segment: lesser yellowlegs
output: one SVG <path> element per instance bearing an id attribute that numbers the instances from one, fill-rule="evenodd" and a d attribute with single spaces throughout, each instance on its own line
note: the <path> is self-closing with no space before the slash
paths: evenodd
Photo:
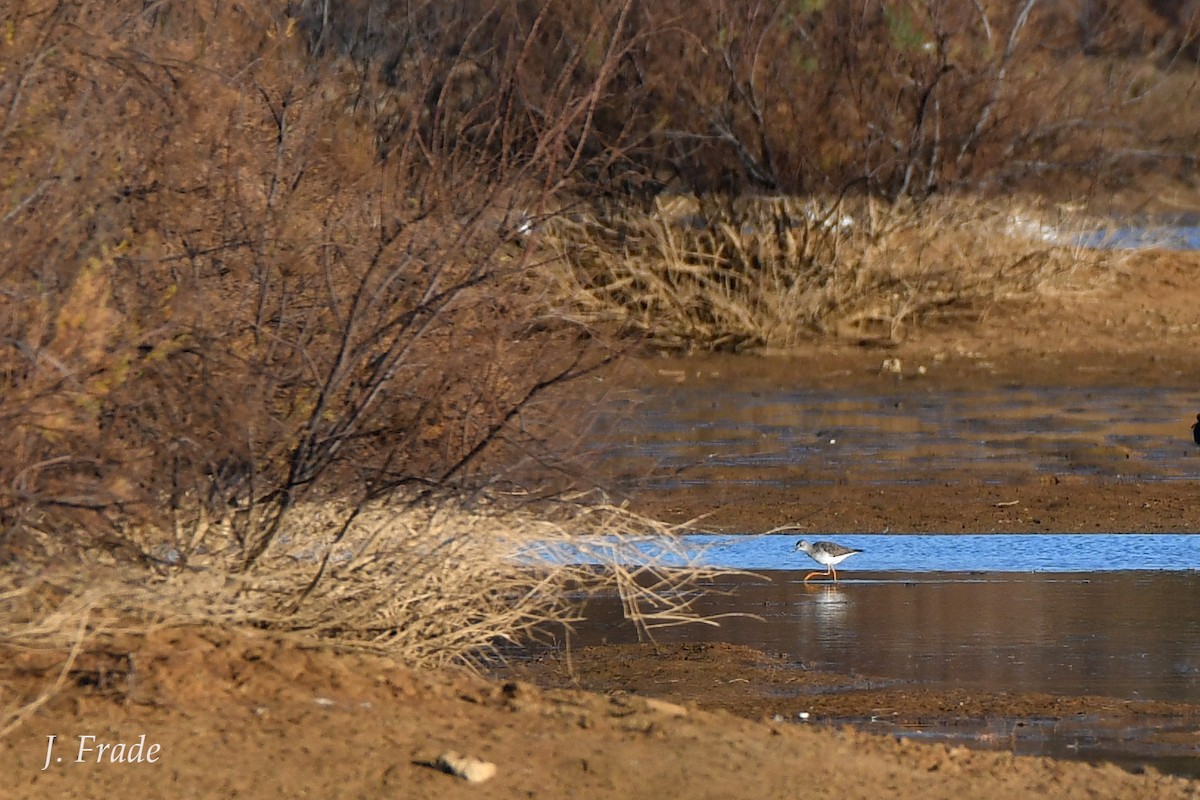
<path id="1" fill-rule="evenodd" d="M 835 565 L 855 554 L 863 551 L 859 549 L 849 548 L 829 541 L 819 541 L 812 543 L 802 539 L 796 545 L 793 551 L 803 551 L 816 562 L 827 567 L 826 572 L 814 571 L 805 576 L 804 582 L 809 581 L 814 575 L 832 575 L 834 581 L 837 581 Z"/>

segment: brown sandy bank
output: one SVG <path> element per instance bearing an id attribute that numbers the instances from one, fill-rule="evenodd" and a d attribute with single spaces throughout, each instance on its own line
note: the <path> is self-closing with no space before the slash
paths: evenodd
<path id="1" fill-rule="evenodd" d="M 1120 769 L 905 742 L 845 730 L 835 731 L 748 719 L 722 711 L 706 711 L 684 697 L 682 703 L 657 702 L 623 693 L 611 695 L 492 682 L 453 672 L 418 673 L 376 656 L 336 654 L 261 635 L 164 628 L 137 642 L 112 642 L 112 652 L 129 652 L 130 657 L 110 663 L 85 659 L 81 673 L 98 678 L 99 685 L 76 686 L 56 696 L 17 731 L 0 740 L 0 765 L 6 798 L 137 796 L 146 797 L 479 797 L 506 798 L 714 797 L 1008 798 L 1034 796 L 1113 798 L 1186 798 L 1200 794 L 1200 784 L 1149 773 L 1136 776 Z M 135 744 L 144 733 L 146 744 L 159 744 L 156 763 L 94 763 L 92 751 L 76 764 L 82 735 L 97 736 L 95 742 Z M 428 766 L 445 750 L 457 750 L 497 764 L 496 776 L 483 786 L 471 785 Z M 6 652 L 6 685 L 24 691 L 36 688 L 21 666 L 30 659 Z M 44 770 L 50 735 L 58 737 L 49 768 Z M 730 664 L 747 656 L 728 650 Z"/>

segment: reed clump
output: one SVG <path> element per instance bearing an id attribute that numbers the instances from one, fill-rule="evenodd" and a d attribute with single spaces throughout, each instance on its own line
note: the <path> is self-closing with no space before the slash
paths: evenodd
<path id="1" fill-rule="evenodd" d="M 710 198 L 677 197 L 644 211 L 624 207 L 559 218 L 548 224 L 542 241 L 553 253 L 547 272 L 574 316 L 591 324 L 607 323 L 644 337 L 655 347 L 672 350 L 712 350 L 785 349 L 824 335 L 892 344 L 922 325 L 976 320 L 1001 303 L 1023 303 L 1043 293 L 1070 287 L 1075 273 L 1111 275 L 1119 254 L 1072 246 L 1073 233 L 1082 224 L 1060 211 L 953 198 L 919 205 L 864 201 L 824 201 L 794 197 Z"/>
<path id="2" fill-rule="evenodd" d="M 242 568 L 241 547 L 228 524 L 212 524 L 198 541 L 177 541 L 157 530 L 130 533 L 146 550 L 162 554 L 160 562 L 139 566 L 115 561 L 98 550 L 72 566 L 6 571 L 0 578 L 0 640 L 6 661 L 43 675 L 41 690 L 32 694 L 9 681 L 13 673 L 0 674 L 0 736 L 16 727 L 66 684 L 103 681 L 96 669 L 120 672 L 140 636 L 164 626 L 236 626 L 268 631 L 343 648 L 368 649 L 416 666 L 479 665 L 503 655 L 513 645 L 560 630 L 578 619 L 583 602 L 594 592 L 614 592 L 622 599 L 628 618 L 643 632 L 686 622 L 717 623 L 696 613 L 692 606 L 710 581 L 725 571 L 704 566 L 675 536 L 680 530 L 587 497 L 537 512 L 444 502 L 402 505 L 391 503 L 351 509 L 332 502 L 299 507 L 250 572 Z"/>

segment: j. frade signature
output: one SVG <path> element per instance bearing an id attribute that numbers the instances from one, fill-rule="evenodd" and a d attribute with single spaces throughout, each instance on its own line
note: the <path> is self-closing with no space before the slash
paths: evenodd
<path id="1" fill-rule="evenodd" d="M 75 757 L 70 763 L 157 763 L 161 756 L 161 746 L 157 743 L 147 743 L 144 732 L 133 742 L 121 742 L 99 741 L 95 735 L 78 735 L 78 748 L 67 748 Z M 63 756 L 54 754 L 58 735 L 48 735 L 48 739 L 45 762 L 41 770 L 47 770 L 53 763 L 63 763 Z"/>

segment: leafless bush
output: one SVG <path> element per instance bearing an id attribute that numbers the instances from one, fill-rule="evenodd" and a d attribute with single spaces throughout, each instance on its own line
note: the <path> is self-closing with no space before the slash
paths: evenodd
<path id="1" fill-rule="evenodd" d="M 624 210 L 555 221 L 544 240 L 561 259 L 547 270 L 583 321 L 615 323 L 666 349 L 737 349 L 786 348 L 818 335 L 841 335 L 865 341 L 894 343 L 916 325 L 978 318 L 999 303 L 1017 303 L 1030 299 L 1082 266 L 1118 261 L 1119 256 L 1071 247 L 1071 223 L 1057 218 L 1048 227 L 1036 210 L 956 201 L 913 208 L 873 202 L 827 202 L 781 197 L 700 202 L 677 198 L 670 212 L 662 205 L 650 215 Z"/>
<path id="2" fill-rule="evenodd" d="M 1152 84 L 1195 85 L 1195 64 L 1184 56 L 1194 25 L 1182 11 L 1174 22 L 1141 0 L 1112 0 L 1106 3 L 1027 0 L 1018 3 L 858 0 L 792 5 L 746 0 L 709 0 L 638 6 L 631 23 L 638 32 L 617 67 L 611 96 L 595 113 L 599 140 L 622 144 L 613 162 L 626 185 L 687 192 L 839 194 L 846 190 L 892 200 L 968 191 L 1047 191 L 1063 199 L 1144 174 L 1148 165 L 1182 168 L 1191 163 L 1196 123 L 1189 104 L 1167 103 L 1158 114 L 1146 114 L 1143 89 Z"/>
<path id="3" fill-rule="evenodd" d="M 384 648 L 421 664 L 463 659 L 541 623 L 572 618 L 565 586 L 613 585 L 631 599 L 630 613 L 647 625 L 689 617 L 683 587 L 706 571 L 601 559 L 610 569 L 523 561 L 518 551 L 535 540 L 546 546 L 578 533 L 667 532 L 598 505 L 567 518 L 523 516 L 494 502 L 535 464 L 539 481 L 558 463 L 535 409 L 544 392 L 602 365 L 611 355 L 598 331 L 562 313 L 532 263 L 536 230 L 521 222 L 551 217 L 572 174 L 593 162 L 591 122 L 626 41 L 627 2 L 588 16 L 583 48 L 565 60 L 583 70 L 545 84 L 515 52 L 492 62 L 481 104 L 499 115 L 487 121 L 449 100 L 445 69 L 460 75 L 466 56 L 386 82 L 376 73 L 341 82 L 376 47 L 323 48 L 306 24 L 269 3 L 185 6 L 39 0 L 13 10 L 0 85 L 0 165 L 6 190 L 0 253 L 0 440 L 10 456 L 0 463 L 0 558 L 20 597 L 40 569 L 57 580 L 50 610 L 0 609 L 5 635 L 95 633 L 91 612 L 74 614 L 81 627 L 53 623 L 81 603 L 125 624 L 208 621 L 248 624 Z M 503 22 L 511 7 L 500 2 L 481 18 Z"/>
<path id="4" fill-rule="evenodd" d="M 0 77 L 0 145 L 11 190 L 0 269 L 3 292 L 0 418 L 10 459 L 0 470 L 0 546 L 66 547 L 70 531 L 152 561 L 158 552 L 132 551 L 121 529 L 136 518 L 176 532 L 166 547 L 185 561 L 211 519 L 232 519 L 249 569 L 302 497 L 344 491 L 364 502 L 413 486 L 477 488 L 512 472 L 479 472 L 479 458 L 515 443 L 523 454 L 539 447 L 514 424 L 544 390 L 585 372 L 608 358 L 590 332 L 543 311 L 541 289 L 529 281 L 527 248 L 516 227 L 520 214 L 548 213 L 553 192 L 584 162 L 590 117 L 607 81 L 603 64 L 619 57 L 627 4 L 610 6 L 585 39 L 601 53 L 594 82 L 561 81 L 544 105 L 511 105 L 529 69 L 517 57 L 498 60 L 481 104 L 498 115 L 481 131 L 472 119 L 449 113 L 444 70 L 417 70 L 394 92 L 373 75 L 356 84 L 339 82 L 349 63 L 341 54 L 310 55 L 302 23 L 271 4 L 216 4 L 209 9 L 47 0 L 19 5 L 10 16 L 10 67 Z M 480 24 L 505 17 L 503 3 L 484 11 Z M 392 105 L 363 104 L 368 91 Z"/>

